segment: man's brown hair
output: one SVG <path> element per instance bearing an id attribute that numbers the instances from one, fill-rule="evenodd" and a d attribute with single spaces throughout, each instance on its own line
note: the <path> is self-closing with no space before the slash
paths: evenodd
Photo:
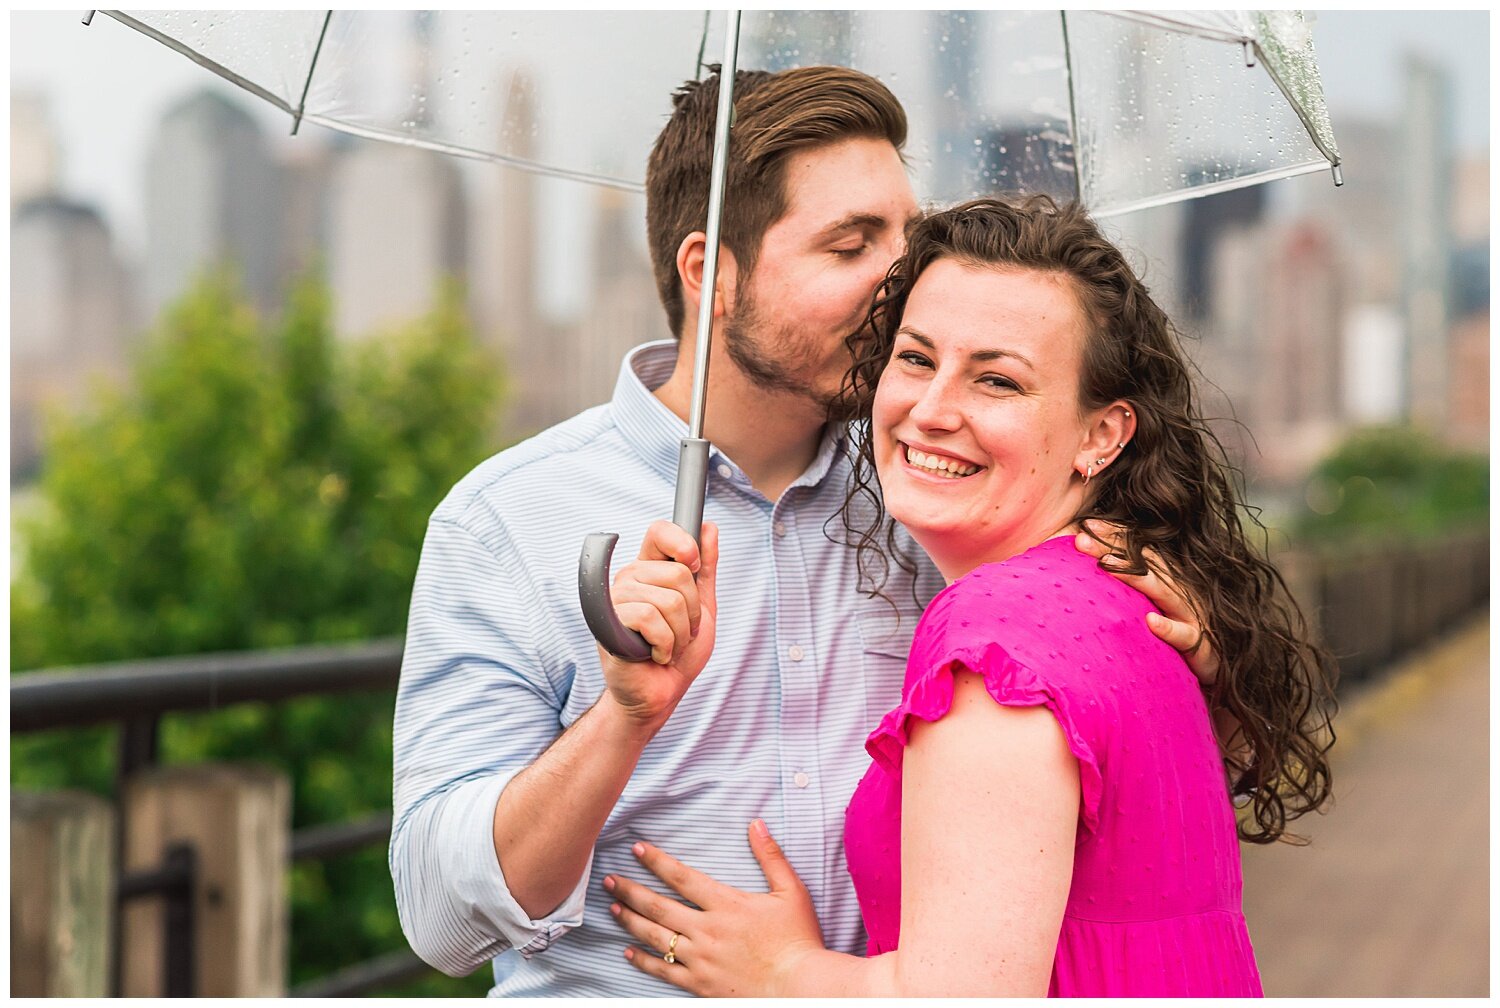
<path id="1" fill-rule="evenodd" d="M 735 76 L 734 115 L 729 151 L 720 239 L 735 257 L 743 278 L 752 273 L 765 231 L 786 212 L 784 184 L 786 157 L 797 150 L 854 138 L 885 139 L 899 150 L 906 140 L 907 124 L 903 108 L 886 86 L 869 75 L 845 67 L 819 66 L 779 71 L 738 71 Z M 718 100 L 719 68 L 713 66 L 711 76 L 684 84 L 674 95 L 674 112 L 658 138 L 649 159 L 646 181 L 648 239 L 659 293 L 674 336 L 680 336 L 686 310 L 676 265 L 677 249 L 688 234 L 706 228 L 715 119 Z"/>

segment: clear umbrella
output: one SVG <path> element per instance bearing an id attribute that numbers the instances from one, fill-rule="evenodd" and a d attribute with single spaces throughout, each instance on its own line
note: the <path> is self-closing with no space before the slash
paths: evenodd
<path id="1" fill-rule="evenodd" d="M 1298 11 L 1058 12 L 952 11 L 750 11 L 743 14 L 738 59 L 742 69 L 777 69 L 817 63 L 847 64 L 881 78 L 903 102 L 912 125 L 908 153 L 919 198 L 944 203 L 1002 189 L 1042 190 L 1081 199 L 1097 217 L 1338 165 L 1339 158 L 1325 106 L 1307 19 Z M 351 133 L 639 191 L 649 147 L 671 109 L 669 96 L 682 80 L 699 75 L 724 52 L 725 17 L 707 12 L 444 12 L 248 11 L 108 12 L 286 111 L 293 130 L 305 121 Z M 555 127 L 508 121 L 498 95 L 502 72 L 524 71 Z"/>
<path id="2" fill-rule="evenodd" d="M 1340 166 L 1306 18 L 1297 11 L 1118 12 L 911 12 L 767 11 L 712 17 L 709 12 L 103 12 L 156 39 L 288 113 L 292 133 L 306 121 L 348 133 L 625 189 L 640 190 L 650 146 L 671 111 L 670 96 L 683 79 L 701 76 L 720 51 L 724 67 L 774 70 L 813 64 L 849 65 L 882 79 L 904 104 L 911 126 L 907 155 L 918 197 L 942 204 L 1002 190 L 1042 191 L 1082 201 L 1095 216 L 1107 216 L 1331 167 L 1337 184 Z M 679 468 L 674 521 L 697 535 L 701 526 L 708 447 L 702 436 L 711 302 L 700 310 L 692 417 Z M 580 598 L 592 631 L 615 654 L 644 660 L 650 647 L 615 620 L 607 583 L 614 534 L 589 536 L 580 563 Z M 519 71 L 530 78 L 552 129 L 506 119 L 499 100 L 500 73 Z M 707 230 L 711 297 L 730 88 L 722 96 Z"/>

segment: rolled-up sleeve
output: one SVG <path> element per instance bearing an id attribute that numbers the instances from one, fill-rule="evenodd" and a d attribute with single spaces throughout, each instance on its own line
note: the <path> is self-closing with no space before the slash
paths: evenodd
<path id="1" fill-rule="evenodd" d="M 389 855 L 399 917 L 409 944 L 424 961 L 450 975 L 466 975 L 510 948 L 527 955 L 538 952 L 582 920 L 587 870 L 570 896 L 547 918 L 531 919 L 511 895 L 493 846 L 493 818 L 498 797 L 514 776 L 532 763 L 560 731 L 561 696 L 540 655 L 563 653 L 537 618 L 540 608 L 522 562 L 498 521 L 480 521 L 475 529 L 436 517 L 430 522 L 415 583 L 395 715 L 393 825 Z"/>

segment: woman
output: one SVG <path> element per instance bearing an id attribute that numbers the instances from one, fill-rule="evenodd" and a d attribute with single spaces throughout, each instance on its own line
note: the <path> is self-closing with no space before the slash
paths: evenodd
<path id="1" fill-rule="evenodd" d="M 849 806 L 844 843 L 870 940 L 867 959 L 823 950 L 807 895 L 757 820 L 750 841 L 772 885 L 768 895 L 728 889 L 644 844 L 636 851 L 646 865 L 700 910 L 665 899 L 624 878 L 607 878 L 622 924 L 649 948 L 626 951 L 641 970 L 699 994 L 808 995 L 1259 996 L 1261 988 L 1243 916 L 1236 824 L 1204 696 L 1179 655 L 1145 630 L 1146 599 L 1099 569 L 1067 541 L 1092 517 L 1126 528 L 1126 562 L 1143 572 L 1150 556 L 1209 612 L 1220 668 L 1210 699 L 1240 722 L 1248 755 L 1230 759 L 1255 787 L 1243 838 L 1266 843 L 1284 836 L 1287 821 L 1327 801 L 1331 665 L 1304 637 L 1300 615 L 1274 570 L 1249 547 L 1219 446 L 1196 413 L 1189 376 L 1169 323 L 1122 257 L 1080 209 L 1034 196 L 1016 204 L 982 199 L 921 220 L 882 288 L 845 394 L 870 423 L 857 470 L 862 490 L 912 533 L 949 581 L 917 626 L 901 703 L 877 725 L 866 746 L 874 761 Z M 860 538 L 866 550 L 881 540 L 873 528 Z"/>

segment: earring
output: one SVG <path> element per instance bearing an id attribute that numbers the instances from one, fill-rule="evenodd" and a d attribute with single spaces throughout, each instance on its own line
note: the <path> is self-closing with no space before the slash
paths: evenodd
<path id="1" fill-rule="evenodd" d="M 1124 416 L 1127 418 L 1131 417 L 1131 413 L 1127 408 L 1124 412 Z"/>
<path id="2" fill-rule="evenodd" d="M 1117 447 L 1120 449 L 1124 449 L 1127 445 L 1124 443 L 1119 443 Z"/>
<path id="3" fill-rule="evenodd" d="M 1107 460 L 1103 459 L 1098 459 L 1100 460 L 1096 460 L 1096 464 L 1100 466 L 1101 468 L 1105 466 Z"/>
<path id="4" fill-rule="evenodd" d="M 1086 466 L 1087 471 L 1084 477 L 1083 484 L 1086 487 L 1093 474 L 1093 466 L 1091 465 Z"/>

